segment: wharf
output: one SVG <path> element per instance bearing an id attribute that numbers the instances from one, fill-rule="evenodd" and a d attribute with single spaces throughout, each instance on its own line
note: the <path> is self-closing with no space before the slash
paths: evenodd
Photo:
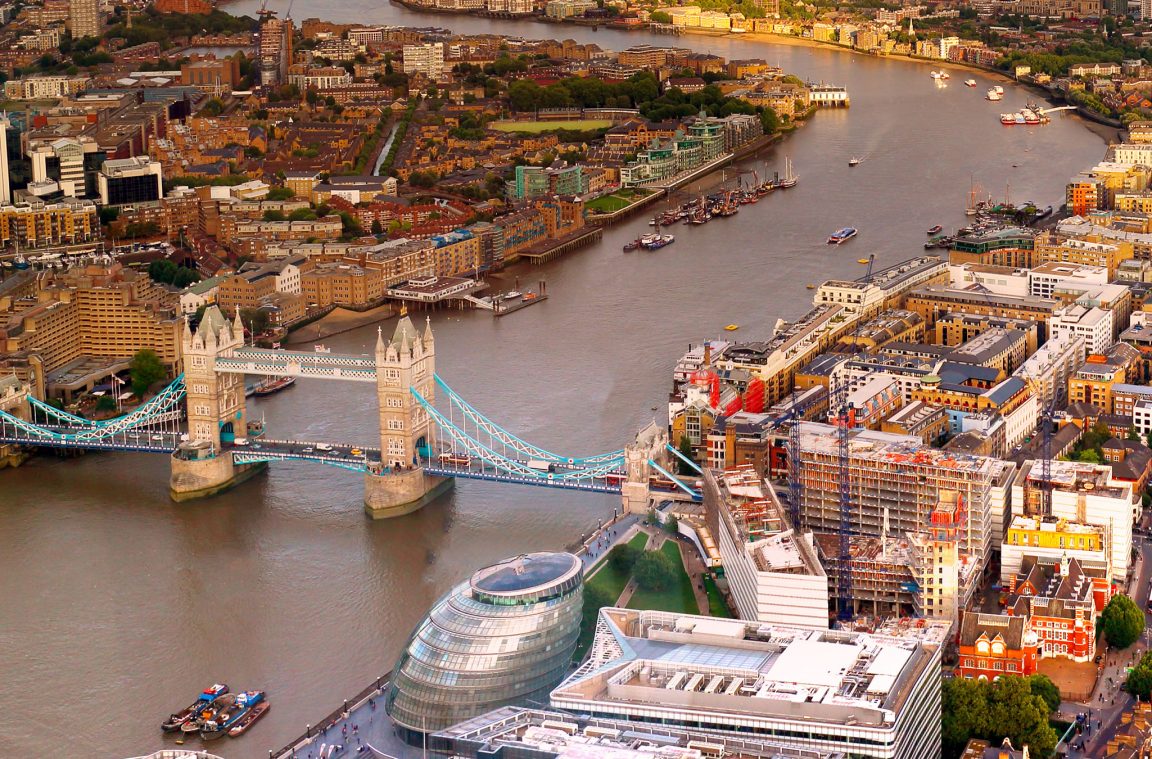
<path id="1" fill-rule="evenodd" d="M 512 260 L 516 258 L 524 259 L 536 264 L 546 263 L 555 259 L 566 253 L 597 242 L 602 238 L 603 231 L 600 227 L 582 229 L 560 238 L 520 251 Z"/>
<path id="2" fill-rule="evenodd" d="M 494 307 L 493 313 L 495 317 L 500 317 L 531 306 L 548 299 L 548 294 L 540 294 L 534 298 L 527 300 L 521 299 L 511 304 L 502 301 Z"/>

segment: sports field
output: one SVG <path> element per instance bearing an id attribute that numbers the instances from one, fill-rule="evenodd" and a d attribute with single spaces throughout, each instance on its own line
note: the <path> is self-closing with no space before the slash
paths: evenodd
<path id="1" fill-rule="evenodd" d="M 556 120 L 554 121 L 497 121 L 490 124 L 490 128 L 507 132 L 521 132 L 538 133 L 556 130 L 585 131 L 607 128 L 611 126 L 612 122 L 608 120 Z"/>

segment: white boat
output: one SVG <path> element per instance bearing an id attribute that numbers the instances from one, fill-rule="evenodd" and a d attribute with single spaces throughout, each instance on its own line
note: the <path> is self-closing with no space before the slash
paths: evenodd
<path id="1" fill-rule="evenodd" d="M 314 353 L 322 353 L 324 354 L 331 353 L 331 348 L 323 344 L 314 344 Z"/>
<path id="2" fill-rule="evenodd" d="M 940 73 L 940 78 L 944 80 L 950 79 L 950 74 L 947 72 L 942 70 Z"/>
<path id="3" fill-rule="evenodd" d="M 977 83 L 975 79 L 969 79 L 965 81 L 965 85 L 969 87 L 976 87 Z"/>
<path id="4" fill-rule="evenodd" d="M 780 178 L 779 185 L 780 188 L 790 188 L 795 186 L 798 181 L 798 177 L 795 173 L 793 167 L 790 157 L 785 157 L 785 168 L 784 175 Z"/>
<path id="5" fill-rule="evenodd" d="M 1002 99 L 1002 91 L 997 91 L 997 88 L 992 88 L 986 91 L 986 99 L 990 101 L 998 101 Z"/>
<path id="6" fill-rule="evenodd" d="M 1001 85 L 997 85 L 993 87 L 993 89 L 997 94 L 1002 95 L 1004 94 L 1004 89 Z"/>
<path id="7" fill-rule="evenodd" d="M 522 296 L 521 292 L 514 290 L 505 294 L 504 297 L 505 300 L 510 300 L 518 298 Z"/>
<path id="8" fill-rule="evenodd" d="M 936 80 L 939 80 L 943 78 L 942 73 L 934 70 L 930 72 L 930 77 Z"/>

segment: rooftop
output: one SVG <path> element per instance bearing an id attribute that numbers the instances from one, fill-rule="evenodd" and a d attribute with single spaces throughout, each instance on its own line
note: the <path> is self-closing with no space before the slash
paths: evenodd
<path id="1" fill-rule="evenodd" d="M 483 591 L 489 595 L 518 594 L 538 588 L 543 589 L 555 584 L 571 576 L 582 568 L 581 561 L 571 554 L 539 552 L 508 559 L 475 572 L 470 579 L 470 584 L 473 589 Z"/>

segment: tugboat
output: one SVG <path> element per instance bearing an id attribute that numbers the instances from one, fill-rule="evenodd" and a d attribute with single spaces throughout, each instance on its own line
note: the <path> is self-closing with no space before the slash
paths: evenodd
<path id="1" fill-rule="evenodd" d="M 631 241 L 627 243 L 623 246 L 623 251 L 626 252 L 634 251 L 640 247 L 640 242 L 639 237 L 638 239 Z"/>
<path id="2" fill-rule="evenodd" d="M 244 717 L 250 712 L 254 705 L 263 700 L 265 695 L 263 691 L 247 691 L 236 695 L 233 702 L 229 705 L 216 711 L 213 716 L 204 720 L 201 725 L 200 736 L 204 741 L 213 740 L 222 737 Z"/>
<path id="3" fill-rule="evenodd" d="M 839 245 L 857 235 L 858 231 L 856 228 L 848 227 L 836 231 L 828 238 L 827 243 L 830 244 Z"/>
<path id="4" fill-rule="evenodd" d="M 861 162 L 860 158 L 853 156 L 848 162 L 849 167 L 856 167 Z"/>
<path id="5" fill-rule="evenodd" d="M 210 705 L 216 698 L 228 692 L 228 686 L 220 682 L 201 692 L 195 701 L 187 707 L 178 712 L 171 715 L 161 726 L 164 732 L 178 732 L 184 724 L 193 719 L 204 709 Z"/>
<path id="6" fill-rule="evenodd" d="M 938 234 L 944 229 L 941 225 L 934 225 L 927 230 L 927 235 L 932 236 Z"/>
<path id="7" fill-rule="evenodd" d="M 257 384 L 253 390 L 253 394 L 258 397 L 265 397 L 276 393 L 293 385 L 296 381 L 295 377 L 289 376 L 281 376 L 283 377 L 269 378 Z"/>

